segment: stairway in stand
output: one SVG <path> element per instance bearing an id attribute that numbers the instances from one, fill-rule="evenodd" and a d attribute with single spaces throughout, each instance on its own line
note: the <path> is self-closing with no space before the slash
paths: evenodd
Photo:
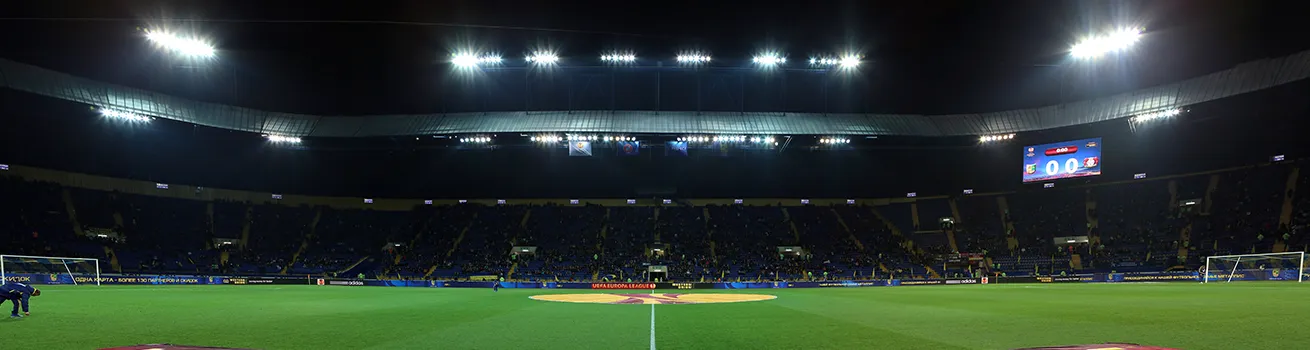
<path id="1" fill-rule="evenodd" d="M 952 251 L 957 253 L 961 251 L 957 242 L 953 224 L 950 229 L 945 230 L 948 240 L 949 246 Z M 961 220 L 958 208 L 958 205 L 955 198 L 948 199 L 948 204 L 951 211 L 952 219 L 954 223 L 959 223 Z"/>
<path id="2" fill-rule="evenodd" d="M 1292 220 L 1294 212 L 1294 199 L 1300 177 L 1299 172 L 1299 167 L 1293 167 L 1289 173 L 1286 181 L 1282 204 L 1279 219 L 1279 227 L 1292 227 Z M 1272 252 L 1285 252 L 1289 250 L 1286 243 L 1282 238 L 1282 232 L 1275 233 L 1275 244 Z"/>
<path id="3" fill-rule="evenodd" d="M 884 216 L 874 207 L 870 207 L 870 210 L 878 219 L 881 222 L 891 231 L 893 236 L 898 240 L 903 248 L 912 255 L 916 256 L 920 256 L 924 253 L 922 249 L 916 248 L 914 242 L 904 235 L 901 230 Z M 940 278 L 940 275 L 930 266 L 924 265 L 926 271 L 934 278 Z"/>
<path id="4" fill-rule="evenodd" d="M 299 257 L 308 247 L 315 234 L 316 228 L 322 217 L 322 213 L 323 209 L 320 207 L 315 210 L 315 215 L 310 224 L 309 230 L 305 235 L 300 246 L 288 262 L 278 274 L 286 275 L 291 268 L 297 261 Z"/>
<path id="5" fill-rule="evenodd" d="M 831 208 L 830 210 L 836 218 L 839 224 L 848 235 L 848 238 L 855 244 L 859 251 L 864 251 L 865 247 L 861 240 L 858 239 L 858 238 L 850 228 L 840 214 L 835 208 Z"/>
<path id="6" fill-rule="evenodd" d="M 794 222 L 792 221 L 788 211 L 786 208 L 781 208 L 784 218 L 788 224 L 790 228 L 790 230 L 793 234 L 794 238 L 794 242 L 799 245 L 800 240 L 799 235 L 799 231 L 796 226 Z"/>
<path id="7" fill-rule="evenodd" d="M 1007 212 L 1009 212 L 1008 203 L 1005 197 L 998 195 L 996 199 L 998 205 L 998 209 L 1006 236 L 1007 246 L 1012 253 L 1019 250 L 1019 245 L 1015 235 L 1016 234 L 1013 223 L 1008 218 Z"/>

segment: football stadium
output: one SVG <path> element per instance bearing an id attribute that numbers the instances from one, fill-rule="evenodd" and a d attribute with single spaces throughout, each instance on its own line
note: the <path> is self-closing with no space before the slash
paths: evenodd
<path id="1" fill-rule="evenodd" d="M 42 2 L 7 4 L 0 21 L 0 164 L 0 308 L 0 349 L 1301 349 L 1310 344 L 1309 174 L 1300 173 L 1310 154 L 1310 41 L 1308 25 L 1290 2 L 1187 1 L 823 2 L 803 6 L 717 3 L 469 3 L 420 1 L 346 6 L 317 2 L 276 9 L 225 2 L 104 1 L 81 7 Z"/>

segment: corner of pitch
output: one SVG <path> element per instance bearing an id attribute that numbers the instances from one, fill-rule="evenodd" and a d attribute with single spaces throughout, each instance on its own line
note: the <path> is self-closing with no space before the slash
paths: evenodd
<path id="1" fill-rule="evenodd" d="M 594 293 L 592 294 L 552 294 L 531 296 L 530 299 L 542 301 L 577 303 L 620 304 L 696 304 L 748 302 L 772 300 L 778 296 L 761 294 L 719 294 L 715 293 L 689 294 L 667 293 L 660 294 L 648 293 L 624 294 L 610 293 Z"/>

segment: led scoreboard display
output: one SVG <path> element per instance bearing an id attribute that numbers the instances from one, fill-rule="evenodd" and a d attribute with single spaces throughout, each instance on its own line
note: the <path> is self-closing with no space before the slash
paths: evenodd
<path id="1" fill-rule="evenodd" d="M 1070 141 L 1023 147 L 1024 161 L 1023 182 L 1034 182 L 1068 178 L 1101 175 L 1101 150 L 1102 146 L 1100 137 Z"/>

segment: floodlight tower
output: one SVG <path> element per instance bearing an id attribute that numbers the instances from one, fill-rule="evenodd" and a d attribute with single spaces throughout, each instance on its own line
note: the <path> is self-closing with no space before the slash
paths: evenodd
<path id="1" fill-rule="evenodd" d="M 1088 37 L 1071 47 L 1070 51 L 1070 55 L 1077 59 L 1082 59 L 1093 60 L 1109 54 L 1124 52 L 1133 47 L 1140 39 L 1143 31 L 1139 28 L 1126 28 L 1107 34 Z"/>
<path id="2" fill-rule="evenodd" d="M 1059 102 L 1063 104 L 1065 97 L 1065 92 L 1069 74 L 1072 70 L 1072 66 L 1079 62 L 1094 62 L 1105 56 L 1129 52 L 1141 39 L 1143 35 L 1143 28 L 1132 27 L 1134 28 L 1123 28 L 1107 33 L 1090 35 L 1070 47 L 1069 56 L 1073 60 L 1063 64 L 1051 65 L 1065 70 L 1061 73 Z"/>
<path id="3" fill-rule="evenodd" d="M 207 59 L 215 57 L 215 48 L 205 40 L 194 37 L 185 36 L 163 30 L 151 29 L 144 30 L 147 39 L 161 48 L 170 51 L 179 56 L 188 58 Z"/>
<path id="4" fill-rule="evenodd" d="M 231 74 L 232 84 L 232 95 L 234 104 L 239 102 L 238 78 L 235 65 L 217 60 L 216 48 L 206 39 L 169 31 L 164 29 L 142 29 L 146 39 L 160 49 L 168 53 L 170 57 L 187 62 L 183 64 L 178 64 L 173 67 L 195 70 L 209 69 L 208 65 L 217 65 L 228 69 Z"/>

